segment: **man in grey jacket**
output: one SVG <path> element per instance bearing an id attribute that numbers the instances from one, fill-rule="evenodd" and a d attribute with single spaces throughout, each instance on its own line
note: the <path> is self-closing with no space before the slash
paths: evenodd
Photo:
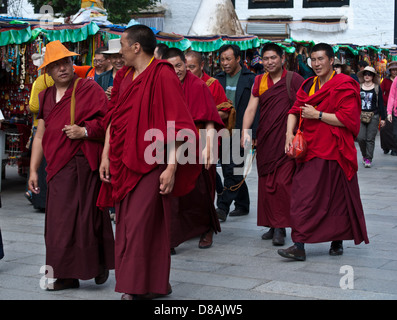
<path id="1" fill-rule="evenodd" d="M 223 45 L 219 51 L 221 64 L 223 71 L 215 76 L 221 84 L 225 90 L 226 96 L 231 100 L 236 111 L 236 122 L 235 129 L 238 129 L 233 133 L 239 135 L 238 140 L 241 135 L 243 117 L 249 101 L 251 93 L 251 89 L 255 79 L 255 74 L 250 71 L 241 63 L 240 48 L 236 45 Z M 240 167 L 244 167 L 244 161 L 238 164 L 233 161 L 231 143 L 230 141 L 230 162 L 226 163 L 221 159 L 224 181 L 222 187 L 223 191 L 217 198 L 217 212 L 219 220 L 226 221 L 227 215 L 234 216 L 248 215 L 249 211 L 250 201 L 247 184 L 245 182 L 237 189 L 233 188 L 243 180 L 243 176 L 239 174 L 235 174 L 234 169 Z M 258 124 L 259 116 L 257 112 L 253 126 L 253 139 L 255 139 L 255 132 Z M 234 200 L 235 209 L 229 213 L 230 207 Z M 240 148 L 240 155 L 244 155 L 244 150 Z M 220 188 L 218 184 L 217 191 Z"/>

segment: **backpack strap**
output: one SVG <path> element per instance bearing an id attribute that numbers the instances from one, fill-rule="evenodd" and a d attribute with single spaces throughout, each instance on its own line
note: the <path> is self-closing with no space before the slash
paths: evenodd
<path id="1" fill-rule="evenodd" d="M 90 72 L 93 68 L 94 67 L 90 67 L 87 71 L 85 75 L 85 79 L 87 77 Z"/>

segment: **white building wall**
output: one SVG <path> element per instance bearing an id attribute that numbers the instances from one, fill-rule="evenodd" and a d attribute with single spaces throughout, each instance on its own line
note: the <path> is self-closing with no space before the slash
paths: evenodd
<path id="1" fill-rule="evenodd" d="M 346 8 L 302 8 L 303 0 L 294 0 L 294 8 L 280 9 L 248 9 L 248 0 L 235 0 L 236 12 L 244 28 L 247 20 L 252 16 L 285 15 L 293 17 L 293 21 L 301 21 L 302 17 L 313 16 L 319 16 L 323 17 L 336 16 L 348 16 L 348 25 L 345 31 L 329 33 L 325 32 L 318 32 L 307 30 L 291 30 L 290 34 L 293 39 L 300 40 L 312 40 L 317 43 L 319 42 L 338 43 L 350 43 L 360 45 L 388 45 L 393 44 L 394 36 L 394 14 L 395 10 L 394 6 L 395 0 L 350 0 L 350 6 Z M 164 32 L 187 35 L 200 4 L 201 0 L 160 0 L 161 5 L 167 8 L 165 16 L 164 27 Z M 23 17 L 32 17 L 33 9 L 27 2 L 23 7 Z"/>
<path id="2" fill-rule="evenodd" d="M 323 17 L 332 16 L 348 16 L 348 25 L 346 30 L 333 33 L 321 32 L 317 32 L 306 30 L 291 30 L 291 37 L 296 40 L 312 40 L 317 43 L 319 42 L 338 43 L 350 43 L 360 45 L 376 45 L 393 44 L 394 36 L 394 0 L 350 0 L 350 6 L 338 8 L 302 8 L 303 0 L 294 0 L 294 8 L 280 9 L 248 9 L 248 0 L 236 0 L 236 11 L 240 20 L 245 21 L 251 16 L 287 15 L 293 17 L 293 21 L 300 21 L 303 17 L 312 16 L 319 16 Z"/>
<path id="3" fill-rule="evenodd" d="M 243 28 L 245 28 L 245 24 L 249 17 L 254 16 L 284 15 L 293 17 L 293 21 L 301 21 L 303 17 L 314 16 L 326 17 L 333 16 L 348 16 L 348 22 L 346 31 L 332 32 L 319 32 L 307 30 L 291 30 L 290 34 L 293 39 L 300 40 L 312 40 L 317 43 L 319 42 L 340 43 L 350 43 L 360 45 L 388 45 L 393 44 L 394 36 L 394 0 L 350 0 L 350 6 L 338 8 L 303 8 L 303 0 L 294 0 L 294 8 L 274 9 L 248 9 L 248 0 L 235 0 L 235 7 L 237 15 L 242 23 Z M 164 32 L 172 32 L 185 35 L 187 34 L 200 4 L 201 0 L 161 0 L 161 4 L 167 8 L 165 19 Z"/>
<path id="4" fill-rule="evenodd" d="M 167 9 L 165 14 L 164 25 L 164 32 L 171 33 L 175 33 L 185 35 L 187 35 L 192 24 L 201 2 L 201 0 L 161 0 L 160 3 Z"/>

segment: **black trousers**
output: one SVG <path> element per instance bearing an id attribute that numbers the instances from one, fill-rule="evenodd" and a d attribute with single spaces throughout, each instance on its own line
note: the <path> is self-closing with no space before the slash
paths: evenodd
<path id="1" fill-rule="evenodd" d="M 230 163 L 222 163 L 222 154 L 220 158 L 221 160 L 222 172 L 224 179 L 223 184 L 219 175 L 217 176 L 216 185 L 216 189 L 218 193 L 217 202 L 217 208 L 224 210 L 227 214 L 230 210 L 230 207 L 234 200 L 235 209 L 240 209 L 249 212 L 250 202 L 249 194 L 247 185 L 245 182 L 235 191 L 230 191 L 229 188 L 238 185 L 243 179 L 243 175 L 235 174 L 234 169 L 237 168 L 244 168 L 244 161 L 238 165 L 233 162 L 232 151 L 232 147 L 227 151 L 229 151 L 230 159 Z M 244 156 L 244 149 L 240 148 L 240 156 Z M 220 194 L 219 193 L 220 190 L 224 190 Z"/>

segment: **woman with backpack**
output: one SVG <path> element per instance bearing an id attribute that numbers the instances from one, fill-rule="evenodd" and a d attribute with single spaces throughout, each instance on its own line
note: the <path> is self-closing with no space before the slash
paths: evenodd
<path id="1" fill-rule="evenodd" d="M 363 158 L 363 164 L 365 168 L 371 168 L 375 145 L 375 139 L 378 129 L 380 119 L 382 128 L 385 124 L 386 114 L 384 109 L 382 91 L 380 87 L 380 78 L 373 67 L 368 66 L 357 74 L 360 82 L 361 91 L 360 91 L 362 106 L 360 131 L 357 138 Z"/>

